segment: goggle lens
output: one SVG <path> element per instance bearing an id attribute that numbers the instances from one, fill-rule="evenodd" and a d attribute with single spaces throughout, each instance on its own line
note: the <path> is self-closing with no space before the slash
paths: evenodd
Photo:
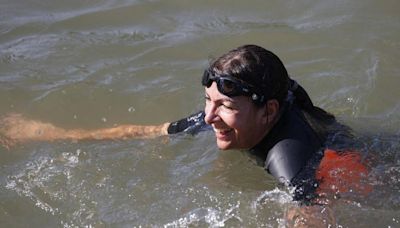
<path id="1" fill-rule="evenodd" d="M 216 79 L 218 89 L 228 95 L 228 94 L 232 96 L 239 93 L 239 91 L 234 82 L 230 81 L 229 79 L 223 78 L 219 77 L 221 78 Z"/>
<path id="2" fill-rule="evenodd" d="M 202 85 L 207 87 L 208 88 L 209 88 L 214 80 L 217 84 L 218 91 L 223 94 L 230 97 L 235 96 L 243 95 L 250 96 L 255 102 L 259 102 L 260 103 L 264 102 L 264 96 L 259 96 L 254 90 L 251 86 L 247 85 L 243 82 L 232 77 L 228 75 L 221 75 L 215 76 L 207 70 L 206 70 L 203 75 L 202 81 Z"/>
<path id="3" fill-rule="evenodd" d="M 203 86 L 210 87 L 213 81 L 217 83 L 218 91 L 223 94 L 229 96 L 250 95 L 252 95 L 253 91 L 252 87 L 244 82 L 241 81 L 228 75 L 221 75 L 215 76 L 207 70 L 206 70 L 203 75 L 202 82 Z"/>
<path id="4" fill-rule="evenodd" d="M 202 81 L 202 85 L 207 87 L 207 88 L 211 86 L 211 85 L 214 80 L 217 84 L 218 91 L 225 95 L 230 96 L 244 95 L 246 93 L 250 91 L 242 85 L 241 85 L 240 81 L 236 80 L 233 78 L 229 76 L 215 76 L 211 75 L 208 71 L 206 71 L 203 76 Z"/>

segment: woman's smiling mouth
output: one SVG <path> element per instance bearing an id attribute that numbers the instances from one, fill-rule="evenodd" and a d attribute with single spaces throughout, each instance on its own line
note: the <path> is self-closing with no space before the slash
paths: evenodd
<path id="1" fill-rule="evenodd" d="M 214 131 L 217 139 L 224 140 L 226 140 L 229 134 L 234 130 L 233 128 L 227 129 L 219 129 L 213 128 Z"/>

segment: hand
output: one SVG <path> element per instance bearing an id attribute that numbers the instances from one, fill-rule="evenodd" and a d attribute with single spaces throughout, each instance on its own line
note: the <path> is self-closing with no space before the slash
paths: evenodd
<path id="1" fill-rule="evenodd" d="M 304 228 L 317 227 L 317 228 L 322 227 L 328 227 L 336 225 L 336 220 L 333 212 L 331 208 L 326 205 L 322 206 L 316 205 L 311 206 L 301 206 L 289 208 L 286 216 L 288 224 L 287 223 L 288 227 Z"/>
<path id="2" fill-rule="evenodd" d="M 16 142 L 15 141 L 10 139 L 3 135 L 4 134 L 0 132 L 0 145 L 2 145 L 7 149 L 9 150 L 13 145 L 15 145 Z"/>
<path id="3" fill-rule="evenodd" d="M 15 144 L 25 142 L 31 140 L 50 140 L 55 139 L 56 135 L 62 131 L 51 124 L 47 123 L 43 123 L 39 121 L 29 120 L 25 118 L 20 114 L 9 114 L 0 120 L 0 143 L 8 149 Z"/>
<path id="4" fill-rule="evenodd" d="M 14 128 L 20 128 L 16 126 L 23 124 L 19 121 L 21 120 L 22 116 L 18 114 L 9 114 L 9 115 L 0 120 L 0 144 L 9 149 L 19 141 L 14 137 L 17 130 Z"/>
<path id="5" fill-rule="evenodd" d="M 0 120 L 0 144 L 4 146 L 8 149 L 13 146 L 19 141 L 18 138 L 16 134 L 19 130 L 18 129 L 22 127 L 19 127 L 24 125 L 23 122 L 24 122 L 22 116 L 18 114 L 10 114 Z"/>

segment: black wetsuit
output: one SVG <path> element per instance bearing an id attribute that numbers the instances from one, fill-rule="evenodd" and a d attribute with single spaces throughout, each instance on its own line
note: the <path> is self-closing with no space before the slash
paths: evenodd
<path id="1" fill-rule="evenodd" d="M 295 193 L 295 200 L 304 200 L 312 198 L 315 191 L 318 185 L 314 178 L 315 169 L 314 165 L 310 165 L 310 161 L 314 160 L 318 163 L 322 156 L 322 153 L 318 153 L 322 148 L 325 137 L 317 134 L 308 123 L 299 108 L 294 104 L 290 104 L 285 107 L 279 120 L 263 140 L 254 147 L 249 150 L 250 154 L 256 157 L 260 165 L 263 165 L 268 172 L 281 182 L 291 185 L 296 187 Z M 205 112 L 200 112 L 183 119 L 172 123 L 168 130 L 169 134 L 184 132 L 194 134 L 202 130 L 211 129 L 204 121 Z"/>

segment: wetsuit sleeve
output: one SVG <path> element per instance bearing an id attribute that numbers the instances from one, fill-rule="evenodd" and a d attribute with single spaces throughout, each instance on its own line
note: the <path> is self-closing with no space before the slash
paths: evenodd
<path id="1" fill-rule="evenodd" d="M 267 158 L 265 162 L 265 167 L 269 173 L 282 183 L 291 183 L 292 180 L 299 172 L 305 165 L 309 157 L 308 154 L 312 151 L 311 147 L 306 145 L 300 141 L 295 139 L 284 139 L 276 144 L 268 153 Z"/>
<path id="2" fill-rule="evenodd" d="M 211 129 L 209 125 L 206 124 L 204 120 L 205 115 L 206 114 L 202 111 L 191 115 L 190 116 L 174 122 L 172 122 L 168 128 L 168 134 L 174 134 L 184 132 L 184 133 L 195 134 L 199 133 L 201 131 L 207 130 Z"/>

